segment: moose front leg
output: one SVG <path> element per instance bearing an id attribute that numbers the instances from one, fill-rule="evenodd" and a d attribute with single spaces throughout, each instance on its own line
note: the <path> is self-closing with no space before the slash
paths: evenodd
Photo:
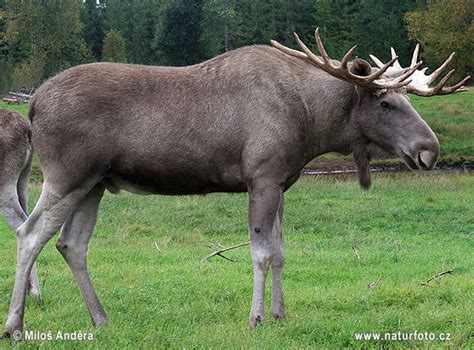
<path id="1" fill-rule="evenodd" d="M 264 301 L 265 281 L 269 267 L 272 266 L 272 270 L 274 275 L 272 309 L 273 314 L 280 314 L 283 309 L 283 302 L 281 288 L 281 274 L 283 266 L 283 256 L 281 236 L 281 221 L 278 214 L 283 211 L 283 187 L 263 181 L 249 186 L 249 228 L 251 240 L 251 250 L 254 274 L 254 281 L 253 298 L 250 316 L 250 325 L 253 329 L 260 323 L 264 321 L 265 313 Z"/>
<path id="2" fill-rule="evenodd" d="M 285 311 L 283 298 L 282 281 L 282 277 L 284 261 L 284 248 L 282 230 L 282 226 L 284 203 L 284 197 L 282 195 L 276 218 L 274 222 L 274 244 L 275 252 L 271 263 L 272 279 L 272 295 L 271 314 L 276 319 L 282 319 L 285 315 Z"/>

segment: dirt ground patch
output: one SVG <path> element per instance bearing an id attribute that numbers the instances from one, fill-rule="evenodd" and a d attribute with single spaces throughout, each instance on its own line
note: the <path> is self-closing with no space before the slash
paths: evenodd
<path id="1" fill-rule="evenodd" d="M 303 173 L 306 175 L 323 175 L 346 174 L 355 173 L 356 169 L 354 161 L 349 159 L 315 159 L 309 163 L 307 167 L 305 167 Z M 400 161 L 393 159 L 389 159 L 381 161 L 374 161 L 371 165 L 371 172 L 397 172 L 410 171 L 406 165 Z M 454 162 L 447 162 L 439 161 L 433 171 L 466 171 L 470 172 L 474 171 L 474 161 L 461 160 Z"/>

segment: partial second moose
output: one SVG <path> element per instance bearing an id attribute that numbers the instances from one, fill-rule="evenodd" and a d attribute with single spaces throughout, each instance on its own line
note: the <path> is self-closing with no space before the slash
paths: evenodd
<path id="1" fill-rule="evenodd" d="M 4 218 L 14 234 L 18 227 L 27 219 L 28 213 L 28 185 L 29 175 L 32 163 L 33 153 L 31 138 L 32 135 L 30 123 L 18 113 L 10 111 L 4 109 L 0 109 L 0 213 Z M 28 289 L 33 296 L 39 297 L 40 293 L 37 275 L 35 266 L 31 273 Z"/>

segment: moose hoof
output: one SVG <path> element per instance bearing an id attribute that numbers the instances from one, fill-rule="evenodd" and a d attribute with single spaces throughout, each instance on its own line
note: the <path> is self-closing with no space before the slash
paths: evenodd
<path id="1" fill-rule="evenodd" d="M 23 332 L 19 329 L 15 330 L 7 330 L 3 332 L 0 336 L 0 339 L 12 339 L 16 341 L 19 341 L 23 339 Z"/>
<path id="2" fill-rule="evenodd" d="M 108 317 L 105 313 L 104 314 L 94 317 L 93 322 L 94 326 L 97 328 L 99 328 L 107 326 L 109 322 Z"/>
<path id="3" fill-rule="evenodd" d="M 263 323 L 264 319 L 264 316 L 259 314 L 255 315 L 251 315 L 250 319 L 250 323 L 249 325 L 251 329 L 255 329 L 259 324 Z"/>
<path id="4" fill-rule="evenodd" d="M 28 292 L 32 297 L 38 301 L 42 300 L 41 299 L 41 293 L 39 289 L 37 287 L 30 284 L 28 288 Z"/>
<path id="5" fill-rule="evenodd" d="M 272 316 L 275 320 L 279 320 L 285 317 L 285 315 L 286 315 L 284 310 L 280 310 L 273 312 L 272 310 Z"/>
<path id="6" fill-rule="evenodd" d="M 94 326 L 97 328 L 102 328 L 108 326 L 109 323 L 108 320 L 102 320 L 104 321 L 93 322 Z"/>
<path id="7" fill-rule="evenodd" d="M 11 336 L 10 332 L 6 331 L 4 332 L 0 335 L 0 339 L 7 339 L 11 338 Z"/>

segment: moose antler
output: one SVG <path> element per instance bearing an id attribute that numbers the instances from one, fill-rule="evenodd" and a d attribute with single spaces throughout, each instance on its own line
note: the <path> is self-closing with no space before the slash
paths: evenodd
<path id="1" fill-rule="evenodd" d="M 321 57 L 316 56 L 300 39 L 296 33 L 294 33 L 295 40 L 301 48 L 303 52 L 291 49 L 281 44 L 274 40 L 271 40 L 271 44 L 276 48 L 285 53 L 291 56 L 307 60 L 329 74 L 335 77 L 355 84 L 370 89 L 393 89 L 402 87 L 411 83 L 411 80 L 407 80 L 423 62 L 417 63 L 402 74 L 394 78 L 380 78 L 398 58 L 397 56 L 393 57 L 389 62 L 385 64 L 378 70 L 367 76 L 360 76 L 352 73 L 348 67 L 348 61 L 358 45 L 353 46 L 344 56 L 340 65 L 336 65 L 330 58 L 325 49 L 319 34 L 319 28 L 315 29 L 315 38 Z"/>
<path id="2" fill-rule="evenodd" d="M 442 65 L 429 75 L 425 75 L 425 71 L 429 68 L 424 68 L 420 70 L 416 70 L 413 74 L 411 83 L 406 86 L 407 91 L 420 96 L 425 96 L 442 95 L 459 92 L 468 91 L 468 89 L 462 85 L 472 77 L 469 75 L 453 86 L 445 87 L 447 82 L 455 72 L 454 68 L 446 74 L 435 87 L 430 87 L 431 84 L 441 75 L 453 58 L 455 54 L 454 51 Z M 393 66 L 386 70 L 388 75 L 396 76 L 404 73 L 406 69 L 410 70 L 417 65 L 417 62 L 420 45 L 417 44 L 414 51 L 410 65 L 408 68 L 404 68 L 399 64 L 398 59 L 395 60 Z M 385 66 L 378 58 L 373 55 L 370 55 L 371 58 L 380 69 L 382 70 Z M 393 47 L 391 49 L 392 62 L 393 58 L 397 57 L 396 53 Z"/>

